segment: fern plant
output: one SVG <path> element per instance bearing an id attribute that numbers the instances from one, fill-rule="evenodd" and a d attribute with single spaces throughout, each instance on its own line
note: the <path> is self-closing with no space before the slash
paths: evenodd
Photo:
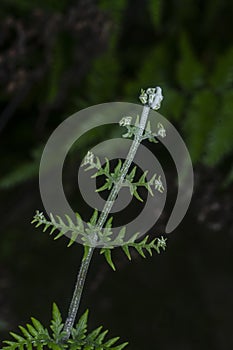
<path id="1" fill-rule="evenodd" d="M 42 325 L 38 320 L 32 317 L 31 320 L 31 324 L 27 324 L 26 327 L 19 326 L 21 331 L 21 335 L 11 332 L 12 337 L 16 340 L 12 341 L 4 341 L 7 345 L 3 348 L 8 350 L 19 349 L 28 349 L 30 350 L 34 348 L 41 349 L 47 348 L 55 350 L 61 350 L 66 349 L 77 350 L 81 349 L 90 350 L 94 349 L 113 350 L 122 350 L 128 343 L 123 343 L 119 345 L 116 345 L 120 337 L 111 338 L 107 340 L 105 339 L 108 332 L 108 330 L 102 330 L 102 325 L 89 333 L 87 332 L 88 310 L 81 316 L 75 327 L 72 328 L 70 338 L 65 344 L 63 341 L 65 334 L 62 327 L 64 326 L 60 312 L 56 304 L 54 302 L 52 310 L 52 318 L 49 330 Z"/>
<path id="2" fill-rule="evenodd" d="M 163 98 L 161 89 L 157 87 L 141 91 L 140 99 L 144 106 L 141 117 L 137 116 L 135 123 L 131 125 L 132 117 L 127 116 L 120 120 L 119 124 L 127 129 L 127 133 L 122 137 L 133 137 L 133 141 L 125 161 L 119 160 L 113 172 L 110 171 L 110 164 L 108 158 L 103 168 L 99 158 L 89 151 L 85 157 L 82 165 L 86 170 L 95 169 L 96 173 L 91 177 L 105 176 L 105 184 L 96 191 L 109 190 L 109 195 L 101 214 L 95 209 L 88 223 L 84 226 L 83 221 L 80 214 L 76 213 L 76 221 L 72 220 L 69 216 L 64 214 L 64 218 L 50 214 L 48 220 L 42 212 L 37 211 L 32 222 L 37 227 L 43 227 L 43 232 L 47 231 L 57 239 L 65 235 L 70 237 L 68 247 L 79 239 L 84 247 L 84 253 L 70 305 L 67 318 L 63 323 L 59 309 L 55 303 L 53 305 L 50 329 L 45 328 L 37 319 L 31 318 L 32 323 L 20 328 L 21 334 L 10 333 L 14 340 L 10 341 L 5 341 L 3 349 L 11 350 L 22 349 L 32 350 L 33 348 L 42 349 L 48 348 L 56 350 L 63 349 L 105 350 L 109 349 L 118 350 L 125 348 L 128 343 L 117 344 L 119 337 L 104 340 L 108 331 L 103 331 L 101 326 L 87 334 L 88 309 L 80 318 L 75 326 L 75 322 L 86 277 L 93 253 L 97 246 L 101 246 L 100 252 L 114 271 L 116 267 L 112 259 L 112 252 L 115 246 L 120 246 L 129 260 L 131 260 L 131 249 L 135 249 L 144 259 L 148 255 L 152 255 L 153 251 L 159 253 L 166 248 L 166 241 L 163 237 L 150 240 L 148 235 L 139 241 L 139 231 L 129 237 L 125 227 L 121 228 L 117 234 L 113 233 L 112 226 L 113 217 L 108 216 L 119 192 L 122 187 L 128 187 L 131 194 L 141 201 L 142 200 L 137 191 L 139 187 L 144 187 L 153 196 L 153 189 L 163 193 L 164 189 L 160 176 L 155 174 L 147 181 L 147 171 L 141 176 L 139 180 L 135 181 L 136 167 L 128 172 L 140 143 L 146 139 L 152 142 L 159 142 L 156 140 L 167 135 L 163 126 L 159 122 L 157 132 L 152 132 L 150 124 L 147 120 L 151 108 L 156 110 L 160 108 L 160 104 Z"/>

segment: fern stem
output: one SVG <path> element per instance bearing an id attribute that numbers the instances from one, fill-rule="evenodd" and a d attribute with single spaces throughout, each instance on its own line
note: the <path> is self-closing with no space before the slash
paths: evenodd
<path id="1" fill-rule="evenodd" d="M 141 137 L 145 128 L 146 123 L 149 115 L 150 107 L 148 106 L 144 106 L 143 109 L 138 130 L 136 134 L 125 161 L 122 167 L 120 176 L 118 180 L 111 191 L 103 209 L 96 224 L 96 228 L 101 229 L 106 221 L 109 214 L 116 198 L 122 186 L 122 184 L 128 172 L 129 168 L 132 163 L 136 153 L 141 141 Z M 71 331 L 75 321 L 79 306 L 84 285 L 90 262 L 94 251 L 94 247 L 89 247 L 88 253 L 84 255 L 78 275 L 77 280 L 72 298 L 70 305 L 68 314 L 67 318 L 65 322 L 64 329 L 66 335 L 63 340 L 65 341 L 70 338 Z"/>
<path id="2" fill-rule="evenodd" d="M 64 338 L 63 339 L 65 342 L 68 338 L 69 339 L 76 317 L 80 302 L 83 289 L 87 274 L 91 259 L 94 251 L 94 247 L 89 247 L 88 253 L 86 255 L 84 254 L 77 278 L 77 279 L 74 290 L 67 317 L 63 329 L 66 334 Z"/>
<path id="3" fill-rule="evenodd" d="M 102 211 L 99 217 L 97 224 L 97 228 L 102 228 L 110 212 L 118 194 L 122 186 L 122 184 L 128 172 L 129 168 L 132 163 L 136 153 L 141 141 L 141 137 L 145 128 L 146 123 L 149 115 L 150 107 L 148 106 L 144 106 L 143 109 L 138 130 L 136 134 L 125 161 L 123 165 L 121 170 L 121 174 L 117 182 L 110 193 L 108 198 Z"/>

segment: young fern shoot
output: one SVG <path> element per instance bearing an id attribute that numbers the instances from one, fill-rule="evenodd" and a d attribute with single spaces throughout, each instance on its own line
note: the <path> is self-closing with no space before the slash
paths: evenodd
<path id="1" fill-rule="evenodd" d="M 149 88 L 147 91 L 141 90 L 141 94 L 139 98 L 144 105 L 138 128 L 134 132 L 134 139 L 125 161 L 123 165 L 118 166 L 118 175 L 109 195 L 105 205 L 99 217 L 93 226 L 94 238 L 94 246 L 87 247 L 87 252 L 84 257 L 79 272 L 67 319 L 65 323 L 64 330 L 66 333 L 66 339 L 70 337 L 71 330 L 74 324 L 80 302 L 82 292 L 88 268 L 98 239 L 98 234 L 95 234 L 102 229 L 108 217 L 113 205 L 122 186 L 131 165 L 133 161 L 138 148 L 143 138 L 143 132 L 144 132 L 150 109 L 151 108 L 156 110 L 160 108 L 160 105 L 163 98 L 161 87 Z M 88 163 L 92 166 L 94 156 L 89 152 L 84 160 L 84 165 Z M 112 266 L 110 254 L 110 251 L 107 249 L 105 255 L 108 261 Z"/>
<path id="2" fill-rule="evenodd" d="M 111 253 L 115 246 L 121 246 L 128 259 L 131 260 L 130 248 L 134 248 L 144 258 L 147 251 L 151 256 L 154 249 L 158 253 L 166 248 L 166 241 L 163 237 L 154 239 L 150 242 L 148 236 L 138 242 L 139 233 L 135 233 L 132 237 L 127 238 L 126 228 L 122 226 L 117 235 L 113 235 L 112 226 L 112 219 L 109 215 L 119 192 L 124 187 L 128 187 L 131 194 L 141 201 L 142 200 L 137 191 L 140 186 L 148 190 L 149 194 L 153 196 L 153 189 L 163 193 L 164 187 L 160 176 L 154 174 L 147 182 L 147 170 L 136 182 L 134 179 L 137 169 L 136 165 L 129 174 L 130 167 L 141 142 L 146 139 L 152 142 L 158 142 L 157 138 L 166 136 L 166 132 L 162 124 L 158 123 L 158 132 L 152 132 L 148 118 L 150 109 L 158 110 L 163 99 L 161 87 L 143 89 L 139 98 L 143 105 L 141 117 L 137 116 L 135 124 L 131 125 L 132 117 L 123 117 L 118 124 L 127 128 L 127 133 L 122 136 L 134 138 L 124 163 L 120 159 L 113 172 L 110 172 L 109 160 L 106 158 L 105 168 L 102 167 L 99 158 L 89 151 L 85 157 L 82 166 L 88 168 L 84 170 L 96 169 L 96 173 L 91 177 L 97 177 L 104 174 L 107 182 L 97 190 L 99 192 L 108 189 L 110 193 L 100 215 L 96 209 L 85 228 L 80 214 L 76 213 L 76 222 L 73 222 L 69 216 L 65 215 L 66 219 L 50 214 L 50 220 L 46 219 L 43 213 L 37 211 L 31 223 L 36 223 L 36 227 L 43 226 L 43 231 L 50 230 L 50 234 L 56 233 L 55 240 L 69 232 L 70 238 L 69 246 L 79 238 L 84 246 L 84 253 L 78 275 L 66 320 L 63 325 L 60 313 L 56 305 L 53 306 L 53 319 L 51 325 L 52 335 L 36 319 L 32 319 L 32 325 L 27 325 L 27 328 L 20 327 L 23 336 L 12 333 L 11 334 L 16 341 L 7 341 L 4 349 L 11 350 L 20 349 L 31 349 L 35 347 L 39 349 L 47 348 L 54 349 L 105 349 L 122 350 L 128 343 L 115 346 L 118 338 L 113 338 L 104 343 L 105 332 L 98 328 L 86 336 L 87 320 L 87 312 L 80 318 L 76 326 L 74 326 L 88 269 L 96 246 L 101 247 L 100 252 L 114 271 L 115 267 Z"/>

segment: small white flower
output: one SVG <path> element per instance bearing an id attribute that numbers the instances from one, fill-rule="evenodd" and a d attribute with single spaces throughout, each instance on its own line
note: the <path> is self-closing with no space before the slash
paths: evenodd
<path id="1" fill-rule="evenodd" d="M 163 193 L 164 189 L 161 179 L 161 176 L 159 176 L 158 179 L 157 178 L 154 182 L 155 189 L 162 193 Z"/>
<path id="2" fill-rule="evenodd" d="M 154 110 L 158 110 L 160 108 L 161 102 L 163 99 L 162 90 L 161 88 L 157 86 L 156 88 L 147 88 L 147 90 L 146 91 L 142 89 L 141 90 L 141 94 L 139 97 L 140 101 L 144 104 L 148 103 L 148 106 Z"/>
<path id="3" fill-rule="evenodd" d="M 158 238 L 158 244 L 157 245 L 159 249 L 161 246 L 162 249 L 166 248 L 166 239 L 163 238 L 165 237 L 160 237 L 162 238 Z"/>
<path id="4" fill-rule="evenodd" d="M 158 110 L 160 108 L 162 100 L 163 100 L 162 89 L 160 87 L 156 87 L 156 92 L 153 93 L 153 99 L 150 105 L 150 107 L 154 110 Z"/>
<path id="5" fill-rule="evenodd" d="M 158 131 L 157 135 L 162 137 L 162 138 L 166 137 L 166 131 L 162 124 L 160 123 L 158 123 L 157 128 L 158 126 Z"/>
<path id="6" fill-rule="evenodd" d="M 146 92 L 148 96 L 148 103 L 150 107 L 153 102 L 155 95 L 155 90 L 157 89 L 153 88 L 148 88 L 146 91 Z"/>
<path id="7" fill-rule="evenodd" d="M 40 220 L 43 220 L 44 219 L 44 215 L 43 212 L 36 211 L 36 213 L 35 217 Z"/>
<path id="8" fill-rule="evenodd" d="M 81 165 L 84 165 L 93 164 L 94 160 L 94 154 L 90 151 L 88 151 L 88 152 L 84 158 L 83 164 Z"/>
<path id="9" fill-rule="evenodd" d="M 122 118 L 119 123 L 120 126 L 126 126 L 131 124 L 132 117 L 128 116 L 123 118 Z"/>
<path id="10" fill-rule="evenodd" d="M 139 98 L 142 103 L 142 104 L 146 104 L 147 102 L 148 96 L 146 92 L 144 91 L 146 90 L 141 89 L 141 93 L 139 97 Z"/>

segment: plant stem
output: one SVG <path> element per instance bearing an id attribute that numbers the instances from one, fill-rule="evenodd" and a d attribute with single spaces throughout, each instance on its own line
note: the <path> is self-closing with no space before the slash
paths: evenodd
<path id="1" fill-rule="evenodd" d="M 89 265 L 94 251 L 94 247 L 89 247 L 88 253 L 87 253 L 86 257 L 83 257 L 80 269 L 78 274 L 76 283 L 69 309 L 67 318 L 66 319 L 63 330 L 66 334 L 63 339 L 63 341 L 69 339 L 71 331 L 75 321 L 80 302 L 83 288 L 88 270 Z"/>
<path id="2" fill-rule="evenodd" d="M 145 106 L 144 106 L 141 117 L 139 127 L 129 151 L 125 161 L 122 167 L 120 177 L 117 182 L 114 186 L 110 193 L 108 198 L 103 209 L 99 218 L 96 226 L 101 229 L 103 226 L 110 212 L 118 194 L 122 186 L 122 184 L 128 172 L 129 168 L 132 163 L 136 153 L 141 141 L 141 137 L 145 128 L 146 122 L 149 114 L 150 108 L 151 107 Z"/>
<path id="3" fill-rule="evenodd" d="M 96 224 L 96 228 L 101 229 L 103 226 L 109 214 L 119 192 L 122 186 L 122 184 L 128 172 L 129 168 L 132 163 L 136 153 L 141 141 L 141 137 L 145 128 L 146 122 L 149 114 L 150 108 L 149 106 L 144 106 L 141 117 L 139 127 L 124 163 L 121 170 L 121 174 L 118 180 L 111 191 L 102 211 Z M 95 248 L 93 247 L 89 247 L 88 253 L 84 255 L 78 275 L 77 280 L 71 301 L 67 318 L 65 322 L 64 329 L 66 335 L 63 340 L 69 339 L 76 317 L 79 306 L 83 288 L 91 259 Z"/>

